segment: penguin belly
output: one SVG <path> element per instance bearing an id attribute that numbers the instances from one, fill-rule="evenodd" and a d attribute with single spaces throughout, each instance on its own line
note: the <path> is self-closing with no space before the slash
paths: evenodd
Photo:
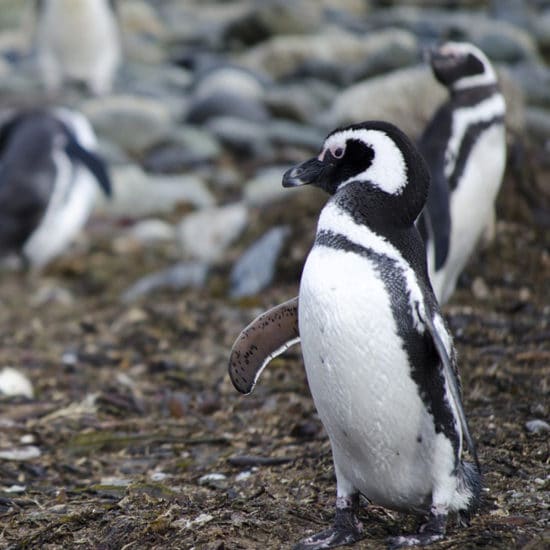
<path id="1" fill-rule="evenodd" d="M 97 184 L 91 173 L 85 168 L 78 166 L 71 166 L 70 162 L 64 155 L 58 154 L 56 158 L 56 165 L 58 169 L 57 179 L 52 197 L 38 227 L 30 236 L 23 248 L 23 252 L 34 268 L 41 268 L 62 252 L 71 242 L 88 220 L 97 196 Z"/>
<path id="2" fill-rule="evenodd" d="M 431 279 L 434 290 L 441 302 L 445 303 L 453 292 L 458 278 L 488 226 L 494 219 L 494 204 L 500 187 L 505 166 L 505 130 L 503 125 L 499 124 L 486 129 L 478 139 L 470 154 L 457 187 L 452 193 L 450 206 L 451 218 L 451 228 L 449 252 L 444 268 L 433 274 L 433 246 L 429 250 Z"/>
<path id="3" fill-rule="evenodd" d="M 309 386 L 319 415 L 330 438 L 339 487 L 342 475 L 346 482 L 374 503 L 399 510 L 427 512 L 435 485 L 454 483 L 452 475 L 455 464 L 454 452 L 450 441 L 441 434 L 436 434 L 433 419 L 421 399 L 419 389 L 411 377 L 411 367 L 393 316 L 388 291 L 373 262 L 354 253 L 316 246 L 309 255 L 302 276 L 299 298 L 299 325 L 302 349 Z"/>

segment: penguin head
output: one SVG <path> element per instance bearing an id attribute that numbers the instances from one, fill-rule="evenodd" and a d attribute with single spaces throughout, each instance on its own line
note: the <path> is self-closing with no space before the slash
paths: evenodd
<path id="1" fill-rule="evenodd" d="M 335 130 L 325 139 L 319 155 L 288 170 L 283 177 L 283 187 L 290 187 L 311 184 L 323 189 L 332 195 L 353 194 L 355 201 L 360 201 L 365 208 L 370 211 L 369 215 L 376 213 L 393 218 L 398 217 L 401 222 L 413 223 L 423 207 L 426 199 L 430 179 L 429 170 L 424 160 L 411 141 L 402 131 L 392 124 L 381 121 L 370 121 Z"/>
<path id="2" fill-rule="evenodd" d="M 480 86 L 497 84 L 497 75 L 486 55 L 478 48 L 472 44 L 464 42 L 447 42 L 430 52 L 430 60 L 433 72 L 438 81 L 452 90 L 460 90 Z"/>

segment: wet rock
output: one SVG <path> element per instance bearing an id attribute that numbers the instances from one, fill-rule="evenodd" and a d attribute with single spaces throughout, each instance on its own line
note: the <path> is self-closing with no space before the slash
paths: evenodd
<path id="1" fill-rule="evenodd" d="M 171 122 L 171 115 L 169 109 L 160 101 L 149 98 L 127 95 L 115 95 L 86 101 L 82 107 L 83 111 L 90 119 L 98 134 L 118 144 L 124 149 L 134 154 L 138 154 L 166 137 L 169 133 Z"/>
<path id="2" fill-rule="evenodd" d="M 19 371 L 11 367 L 5 367 L 0 373 L 0 395 L 13 396 L 24 396 L 28 398 L 32 398 L 34 393 L 32 384 L 26 376 Z"/>
<path id="3" fill-rule="evenodd" d="M 185 255 L 197 259 L 208 262 L 215 262 L 220 260 L 227 247 L 242 233 L 248 222 L 248 209 L 244 204 L 235 203 L 222 207 L 205 209 L 190 214 L 183 218 L 177 228 L 177 235 L 182 249 Z"/>
<path id="4" fill-rule="evenodd" d="M 538 434 L 548 432 L 550 431 L 550 425 L 548 422 L 538 419 L 534 419 L 526 422 L 525 427 L 530 433 Z"/>
<path id="5" fill-rule="evenodd" d="M 246 183 L 244 189 L 244 199 L 247 204 L 255 206 L 261 206 L 269 204 L 276 200 L 286 199 L 291 195 L 282 186 L 282 177 L 284 173 L 289 167 L 287 166 L 271 166 L 261 170 L 255 175 L 253 179 Z"/>
<path id="6" fill-rule="evenodd" d="M 198 208 L 212 206 L 215 200 L 205 183 L 199 178 L 193 175 L 167 175 L 163 176 L 147 174 L 134 165 L 112 167 L 111 172 L 113 187 L 113 197 L 109 200 L 101 198 L 98 205 L 98 211 L 113 216 L 121 216 L 133 218 L 172 210 L 179 204 L 189 204 Z"/>
<path id="7" fill-rule="evenodd" d="M 234 265 L 230 275 L 230 295 L 233 299 L 257 294 L 269 286 L 274 279 L 276 264 L 286 240 L 290 233 L 290 228 L 286 226 L 279 226 L 271 229 L 249 247 Z"/>
<path id="8" fill-rule="evenodd" d="M 177 291 L 192 287 L 200 288 L 205 284 L 208 273 L 208 267 L 205 263 L 197 262 L 182 262 L 171 267 L 143 277 L 135 283 L 121 295 L 122 302 L 130 302 L 142 297 L 150 294 L 155 291 L 167 289 Z"/>

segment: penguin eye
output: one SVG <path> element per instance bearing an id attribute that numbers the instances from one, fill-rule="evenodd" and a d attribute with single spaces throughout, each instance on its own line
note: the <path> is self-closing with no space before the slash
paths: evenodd
<path id="1" fill-rule="evenodd" d="M 332 156 L 338 159 L 339 159 L 343 157 L 345 152 L 345 148 L 341 147 L 338 147 L 330 151 L 332 155 Z"/>

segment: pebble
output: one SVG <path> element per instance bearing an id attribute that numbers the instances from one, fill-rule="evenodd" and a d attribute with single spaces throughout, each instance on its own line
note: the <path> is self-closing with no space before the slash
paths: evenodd
<path id="1" fill-rule="evenodd" d="M 32 398 L 34 394 L 32 383 L 30 381 L 26 376 L 19 371 L 11 367 L 4 367 L 0 373 L 0 394 L 8 396 L 24 396 L 28 398 Z"/>
<path id="2" fill-rule="evenodd" d="M 0 450 L 0 459 L 8 460 L 13 461 L 25 461 L 40 457 L 42 453 L 40 449 L 37 446 L 29 445 L 22 447 L 16 447 L 9 449 L 4 449 Z"/>
<path id="3" fill-rule="evenodd" d="M 525 427 L 529 432 L 537 434 L 546 432 L 550 431 L 550 424 L 544 420 L 538 419 L 534 419 L 526 422 Z"/>
<path id="4" fill-rule="evenodd" d="M 175 239 L 176 232 L 174 227 L 169 223 L 161 219 L 152 218 L 139 221 L 128 230 L 128 235 L 140 243 L 147 245 L 152 245 L 161 242 L 171 241 Z"/>
<path id="5" fill-rule="evenodd" d="M 275 275 L 276 264 L 286 240 L 290 233 L 290 226 L 277 226 L 269 230 L 249 247 L 234 265 L 230 275 L 230 297 L 238 298 L 255 295 L 267 288 L 273 280 Z"/>
<path id="6" fill-rule="evenodd" d="M 189 287 L 201 287 L 205 284 L 208 273 L 208 267 L 205 263 L 197 262 L 182 262 L 163 270 L 145 276 L 141 278 L 136 282 L 121 295 L 122 302 L 130 302 L 156 291 L 164 289 L 174 290 L 182 290 Z"/>
<path id="7" fill-rule="evenodd" d="M 242 233 L 248 222 L 249 215 L 247 206 L 242 203 L 234 203 L 221 207 L 204 209 L 190 214 L 183 218 L 177 227 L 177 236 L 184 255 L 205 262 L 215 262 L 221 260 L 224 252 Z"/>

